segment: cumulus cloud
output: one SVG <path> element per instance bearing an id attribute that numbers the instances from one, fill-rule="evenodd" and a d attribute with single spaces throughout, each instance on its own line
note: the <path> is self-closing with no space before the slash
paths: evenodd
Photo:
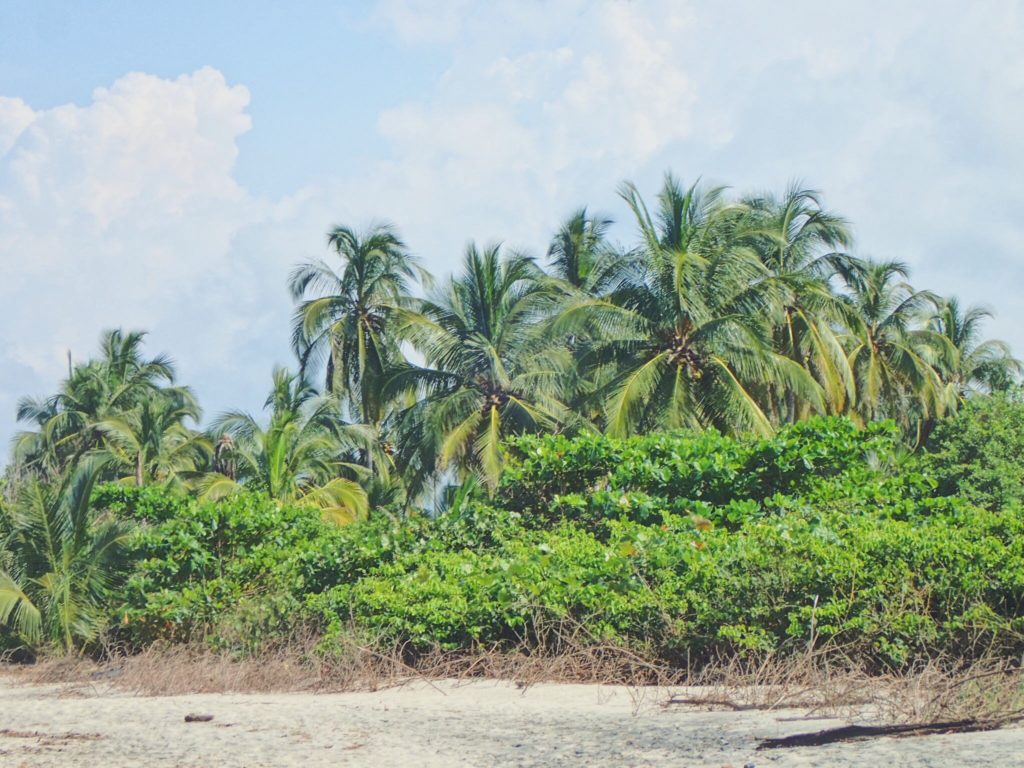
<path id="1" fill-rule="evenodd" d="M 36 118 L 36 114 L 25 102 L 18 98 L 0 97 L 0 157 L 6 154 L 20 135 Z"/>
<path id="2" fill-rule="evenodd" d="M 260 327 L 262 282 L 258 264 L 248 263 L 231 248 L 233 239 L 247 227 L 268 218 L 268 204 L 252 198 L 232 177 L 238 137 L 250 128 L 247 89 L 227 84 L 221 73 L 208 68 L 170 80 L 139 73 L 128 74 L 108 88 L 96 88 L 90 103 L 36 111 L 15 98 L 0 101 L 0 256 L 0 305 L 4 306 L 2 364 L 8 372 L 0 390 L 0 407 L 9 425 L 15 386 L 51 385 L 64 368 L 67 349 L 79 360 L 92 353 L 101 329 L 119 326 L 154 330 L 154 345 L 179 353 L 187 373 L 211 374 L 211 366 L 225 363 L 238 338 Z"/>

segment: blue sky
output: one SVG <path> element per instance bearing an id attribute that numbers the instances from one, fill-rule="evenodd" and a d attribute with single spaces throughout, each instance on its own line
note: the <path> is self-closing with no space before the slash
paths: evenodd
<path id="1" fill-rule="evenodd" d="M 70 348 L 76 360 L 88 357 L 102 328 L 149 328 L 152 351 L 169 351 L 211 415 L 230 405 L 258 409 L 275 363 L 289 363 L 287 273 L 296 261 L 324 255 L 324 233 L 332 224 L 391 219 L 430 268 L 441 275 L 456 266 L 467 239 L 500 240 L 542 255 L 548 235 L 567 212 L 584 203 L 626 221 L 613 190 L 626 177 L 651 194 L 666 169 L 747 190 L 780 189 L 793 177 L 824 191 L 827 204 L 853 220 L 859 254 L 908 261 L 916 284 L 996 309 L 990 330 L 1024 352 L 1019 287 L 1024 276 L 1024 140 L 1024 6 L 1020 1 L 859 3 L 650 0 L 473 3 L 466 0 L 383 0 L 379 2 L 61 2 L 2 0 L 0 4 L 0 441 L 13 434 L 16 397 L 53 391 Z"/>

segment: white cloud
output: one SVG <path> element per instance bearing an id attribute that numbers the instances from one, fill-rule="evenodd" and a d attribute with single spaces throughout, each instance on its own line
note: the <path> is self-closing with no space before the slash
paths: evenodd
<path id="1" fill-rule="evenodd" d="M 33 121 L 36 117 L 36 113 L 21 99 L 0 96 L 0 157 L 7 153 L 21 134 Z"/>
<path id="2" fill-rule="evenodd" d="M 595 189 L 608 201 L 617 183 L 673 144 L 690 136 L 695 124 L 696 88 L 677 57 L 676 41 L 694 22 L 684 4 L 661 2 L 651 5 L 608 0 L 598 3 L 528 3 L 495 5 L 489 14 L 459 13 L 459 2 L 441 3 L 440 18 L 458 18 L 450 32 L 458 38 L 451 65 L 432 90 L 418 99 L 384 111 L 378 121 L 381 134 L 390 142 L 391 157 L 379 166 L 374 192 L 362 187 L 361 202 L 379 202 L 383 214 L 399 221 L 413 243 L 422 246 L 436 270 L 452 269 L 466 239 L 503 240 L 541 250 L 550 231 L 570 209 L 592 197 Z M 388 2 L 382 6 L 401 38 L 421 8 L 417 3 Z"/>
<path id="3" fill-rule="evenodd" d="M 54 382 L 63 370 L 68 348 L 80 360 L 93 352 L 101 329 L 119 326 L 154 330 L 153 353 L 161 348 L 181 356 L 185 372 L 212 379 L 211 367 L 223 366 L 233 347 L 259 324 L 260 303 L 266 292 L 259 259 L 247 260 L 231 249 L 233 239 L 248 226 L 267 217 L 271 206 L 248 195 L 232 178 L 238 137 L 250 128 L 247 89 L 228 85 L 221 73 L 208 68 L 170 80 L 132 72 L 107 88 L 97 88 L 90 103 L 34 111 L 16 99 L 0 101 L 0 139 L 6 139 L 6 151 L 0 158 L 0 305 L 4 306 L 1 355 L 7 368 L 23 372 L 1 388 L 0 403 L 5 435 L 12 412 L 12 389 Z"/>
<path id="4" fill-rule="evenodd" d="M 497 237 L 541 247 L 560 216 L 583 202 L 624 215 L 612 192 L 621 178 L 633 178 L 652 191 L 662 170 L 671 168 L 690 181 L 698 175 L 744 189 L 782 186 L 793 176 L 824 190 L 829 203 L 853 220 L 863 253 L 911 261 L 916 283 L 996 306 L 999 315 L 990 332 L 1009 338 L 1024 355 L 1024 327 L 1014 291 L 1024 271 L 1021 253 L 1024 155 L 1018 128 L 1024 120 L 1024 12 L 1013 0 L 995 0 L 970 6 L 946 1 L 920 6 L 873 2 L 842 6 L 802 0 L 783 6 L 755 1 L 717 4 L 652 0 L 546 3 L 541 19 L 535 3 L 492 4 L 488 14 L 464 12 L 459 2 L 441 3 L 446 35 L 439 37 L 452 62 L 431 93 L 384 113 L 380 123 L 395 158 L 381 173 L 387 202 L 414 242 L 430 242 L 432 252 L 451 253 L 465 237 Z M 391 0 L 384 4 L 400 38 L 425 5 Z"/>
<path id="5" fill-rule="evenodd" d="M 383 0 L 377 4 L 375 15 L 376 19 L 394 30 L 401 40 L 413 43 L 449 43 L 458 37 L 463 27 L 463 20 L 472 7 L 471 0 Z"/>

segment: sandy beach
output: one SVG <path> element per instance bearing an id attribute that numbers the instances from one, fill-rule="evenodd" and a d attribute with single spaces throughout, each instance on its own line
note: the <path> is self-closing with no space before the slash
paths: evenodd
<path id="1" fill-rule="evenodd" d="M 927 766 L 934 767 L 1018 765 L 1024 752 L 1024 729 L 1012 728 L 994 732 L 875 740 L 814 748 L 756 751 L 759 739 L 822 729 L 839 721 L 801 719 L 800 710 L 761 712 L 703 711 L 695 708 L 661 707 L 666 691 L 578 685 L 537 685 L 521 691 L 514 684 L 493 681 L 414 683 L 373 693 L 315 694 L 213 694 L 178 696 L 139 696 L 104 685 L 25 685 L 15 677 L 0 675 L 0 765 L 16 768 L 109 768 L 146 765 L 152 768 L 375 766 L 695 766 Z M 212 721 L 185 723 L 190 713 L 213 714 Z"/>

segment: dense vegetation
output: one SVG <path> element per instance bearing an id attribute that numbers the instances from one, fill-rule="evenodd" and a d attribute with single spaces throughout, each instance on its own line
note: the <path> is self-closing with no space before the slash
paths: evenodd
<path id="1" fill-rule="evenodd" d="M 43 627 L 12 614 L 7 644 L 26 640 L 78 647 L 105 625 L 108 639 L 138 648 L 155 640 L 204 640 L 224 648 L 253 652 L 309 627 L 323 636 L 322 649 L 352 633 L 416 651 L 547 643 L 558 624 L 582 627 L 591 641 L 630 645 L 669 661 L 694 663 L 714 655 L 772 650 L 793 651 L 829 644 L 879 666 L 901 666 L 927 655 L 1020 654 L 1024 649 L 1024 518 L 1014 488 L 1003 494 L 947 486 L 979 418 L 1009 424 L 1022 417 L 1024 404 L 996 399 L 960 413 L 931 453 L 908 454 L 898 429 L 891 421 L 860 429 L 845 417 L 817 418 L 784 428 L 772 437 L 734 439 L 711 433 L 665 433 L 631 438 L 528 436 L 515 440 L 497 492 L 467 491 L 436 517 L 379 515 L 340 527 L 310 507 L 276 503 L 264 493 L 244 492 L 209 502 L 161 488 L 107 483 L 92 492 L 95 527 L 78 545 L 59 543 L 60 557 L 41 560 L 36 573 L 20 572 L 47 621 Z M 30 510 L 16 505 L 11 520 L 12 563 L 46 541 Z M 1023 446 L 1022 432 L 1008 432 L 973 456 L 981 464 Z M 40 590 L 51 583 L 70 585 L 78 602 L 69 609 Z M 78 570 L 101 545 L 113 554 L 98 571 Z M 89 575 L 100 572 L 106 580 L 102 594 L 91 592 Z M 1017 449 L 1016 472 L 1024 465 Z"/>
<path id="2" fill-rule="evenodd" d="M 633 645 L 668 661 L 832 643 L 876 663 L 899 665 L 935 652 L 1021 654 L 1024 589 L 1024 408 L 1015 395 L 1020 366 L 1003 343 L 981 337 L 984 312 L 909 286 L 904 265 L 856 258 L 846 223 L 806 190 L 731 198 L 721 188 L 683 187 L 668 176 L 653 213 L 630 184 L 620 191 L 636 219 L 638 243 L 627 249 L 609 241 L 609 220 L 578 210 L 552 239 L 545 272 L 533 258 L 495 246 L 469 246 L 460 272 L 435 286 L 390 226 L 328 234 L 339 266 L 318 262 L 297 266 L 289 281 L 296 305 L 292 336 L 298 370 L 275 370 L 264 419 L 240 411 L 221 414 L 200 430 L 201 408 L 166 356 L 146 357 L 141 333 L 108 332 L 96 358 L 75 366 L 54 396 L 21 401 L 17 417 L 30 426 L 15 439 L 0 506 L 0 647 L 89 649 L 102 639 L 137 648 L 157 639 L 204 641 L 251 652 L 302 627 L 320 632 L 327 652 L 333 639 L 353 632 L 415 650 L 549 643 L 551 627 L 572 624 L 593 640 Z"/>

